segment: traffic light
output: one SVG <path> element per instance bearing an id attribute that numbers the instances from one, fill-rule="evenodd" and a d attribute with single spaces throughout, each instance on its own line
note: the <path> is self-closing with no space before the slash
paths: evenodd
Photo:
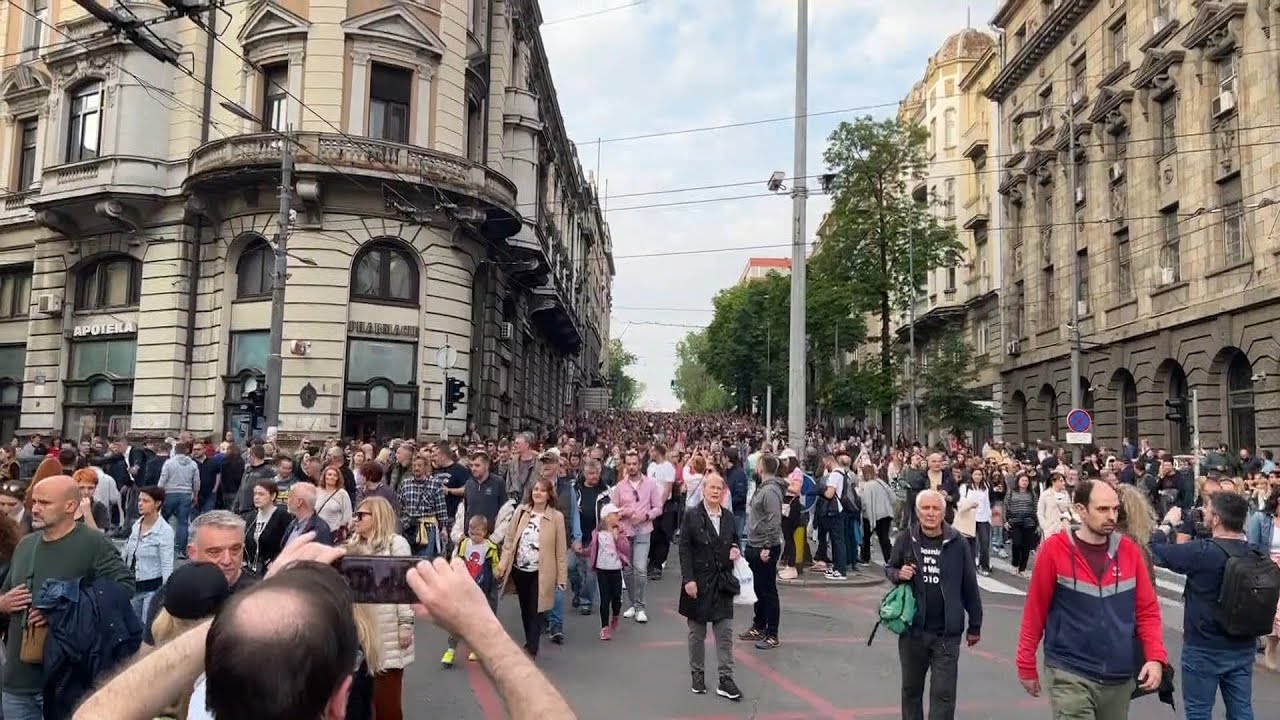
<path id="1" fill-rule="evenodd" d="M 263 417 L 265 414 L 265 388 L 261 387 L 257 388 L 244 394 L 240 405 L 240 409 L 250 413 L 254 417 Z"/>
<path id="2" fill-rule="evenodd" d="M 1176 423 L 1182 423 L 1186 421 L 1187 417 L 1187 398 L 1183 397 L 1176 397 L 1165 400 L 1166 409 L 1165 416 L 1166 420 Z"/>
<path id="3" fill-rule="evenodd" d="M 464 390 L 466 384 L 460 379 L 452 377 L 447 377 L 445 385 L 445 414 L 450 415 L 457 409 L 457 405 L 464 400 L 465 395 Z"/>

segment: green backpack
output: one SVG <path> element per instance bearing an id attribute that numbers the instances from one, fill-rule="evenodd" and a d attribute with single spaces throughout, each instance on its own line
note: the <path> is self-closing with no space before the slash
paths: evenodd
<path id="1" fill-rule="evenodd" d="M 879 627 L 883 625 L 891 632 L 897 635 L 902 635 L 910 629 L 916 612 L 916 603 L 912 583 L 906 582 L 894 586 L 882 599 L 878 611 L 878 620 L 870 635 L 867 645 L 870 646 Z"/>

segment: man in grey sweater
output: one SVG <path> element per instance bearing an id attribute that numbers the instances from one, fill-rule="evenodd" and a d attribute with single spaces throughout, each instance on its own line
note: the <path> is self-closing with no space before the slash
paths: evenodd
<path id="1" fill-rule="evenodd" d="M 747 549 L 745 555 L 753 575 L 753 586 L 757 597 L 751 629 L 739 636 L 741 640 L 755 641 L 757 649 L 771 649 L 779 646 L 778 629 L 780 617 L 780 604 L 776 579 L 777 567 L 783 541 L 782 520 L 786 482 L 778 477 L 779 459 L 768 452 L 759 458 L 757 465 L 761 481 L 749 504 L 747 523 Z"/>
<path id="2" fill-rule="evenodd" d="M 166 520 L 172 522 L 172 518 L 176 516 L 175 537 L 176 552 L 185 558 L 189 525 L 194 507 L 197 501 L 200 483 L 199 466 L 190 456 L 191 444 L 184 442 L 180 442 L 175 445 L 172 456 L 165 461 L 161 469 L 158 486 L 165 491 L 162 513 Z"/>

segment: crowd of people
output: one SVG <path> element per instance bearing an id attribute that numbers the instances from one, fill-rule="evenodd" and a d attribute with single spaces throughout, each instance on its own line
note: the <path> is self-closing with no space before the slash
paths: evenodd
<path id="1" fill-rule="evenodd" d="M 422 561 L 408 577 L 419 600 L 450 634 L 439 663 L 453 668 L 461 646 L 489 672 L 509 647 L 495 636 L 492 612 L 508 593 L 519 607 L 522 663 L 512 670 L 538 692 L 521 707 L 543 711 L 564 703 L 533 665 L 544 641 L 566 643 L 566 612 L 599 616 L 599 642 L 614 640 L 623 622 L 648 623 L 647 588 L 670 568 L 679 574 L 679 612 L 688 621 L 691 691 L 708 692 L 704 642 L 710 625 L 717 657 L 714 693 L 733 702 L 743 696 L 734 679 L 734 599 L 742 590 L 744 560 L 755 599 L 750 626 L 735 639 L 767 652 L 783 644 L 780 580 L 808 572 L 836 582 L 869 569 L 875 553 L 890 583 L 910 587 L 916 609 L 899 636 L 903 718 L 923 718 L 927 679 L 930 719 L 954 716 L 960 645 L 981 642 L 983 613 L 977 578 L 993 571 L 993 558 L 1007 558 L 1015 576 L 1031 571 L 1018 655 L 1018 677 L 1031 695 L 1042 693 L 1035 651 L 1043 639 L 1047 695 L 1059 716 L 1124 717 L 1134 688 L 1172 699 L 1172 669 L 1163 645 L 1153 566 L 1163 565 L 1188 577 L 1181 688 L 1187 718 L 1209 717 L 1219 688 L 1231 718 L 1250 718 L 1254 654 L 1274 671 L 1280 630 L 1274 614 L 1236 602 L 1230 610 L 1253 618 L 1242 626 L 1224 615 L 1222 589 L 1245 567 L 1265 586 L 1266 568 L 1245 561 L 1259 557 L 1280 574 L 1280 475 L 1269 454 L 1178 456 L 1127 440 L 1117 449 L 1090 448 L 1076 468 L 1054 440 L 1032 445 L 987 441 L 977 449 L 954 437 L 927 446 L 873 431 L 807 427 L 802 452 L 784 447 L 785 430 L 743 416 L 612 412 L 577 417 L 543 433 L 488 439 L 473 433 L 453 441 L 307 439 L 288 449 L 257 439 L 244 446 L 187 435 L 137 448 L 125 440 L 46 444 L 38 435 L 0 458 L 0 570 L 6 570 L 0 609 L 9 618 L 1 709 L 5 718 L 68 717 L 93 685 L 136 654 L 144 656 L 81 708 L 82 717 L 131 717 L 114 705 L 130 697 L 174 718 L 236 717 L 237 689 L 272 681 L 291 684 L 280 708 L 259 708 L 256 717 L 292 717 L 289 703 L 324 702 L 310 718 L 341 705 L 345 718 L 402 718 L 403 670 L 419 659 L 412 604 L 357 604 L 330 564 L 345 554 L 414 557 Z M 255 667 L 318 651 L 315 678 L 246 677 Z M 80 627 L 67 606 L 76 596 L 120 620 L 109 627 Z M 265 603 L 297 603 L 298 617 L 258 619 L 253 609 Z M 322 699 L 313 694 L 345 661 L 350 681 Z M 304 618 L 338 634 L 337 647 L 318 649 L 328 635 L 289 625 Z M 141 667 L 171 667 L 161 682 L 139 690 Z M 490 613 L 461 612 L 450 593 L 478 600 Z M 94 648 L 92 668 L 77 667 L 76 643 Z M 294 648 L 270 639 L 284 631 L 298 633 Z M 501 694 L 511 703 L 514 691 L 495 676 Z"/>

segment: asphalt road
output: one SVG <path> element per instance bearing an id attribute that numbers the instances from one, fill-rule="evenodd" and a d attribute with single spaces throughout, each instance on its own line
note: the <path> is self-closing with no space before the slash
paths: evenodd
<path id="1" fill-rule="evenodd" d="M 761 720 L 844 720 L 899 717 L 900 676 L 894 635 L 881 631 L 870 648 L 865 645 L 884 586 L 783 588 L 782 647 L 760 652 L 745 643 L 736 643 L 736 679 L 745 697 L 736 704 L 713 694 L 694 696 L 689 689 L 684 620 L 675 613 L 679 576 L 669 571 L 663 581 L 649 586 L 650 622 L 643 626 L 625 620 L 613 642 L 598 641 L 598 616 L 567 618 L 567 643 L 558 647 L 544 640 L 538 662 L 584 720 L 728 720 L 738 718 Z M 1047 702 L 1028 697 L 1017 682 L 1013 663 L 1025 581 L 1000 573 L 981 580 L 986 614 L 982 643 L 961 653 L 959 696 L 959 718 L 1013 720 L 1049 717 Z M 407 718 L 480 718 L 494 720 L 505 717 L 502 703 L 478 664 L 465 661 L 465 647 L 454 670 L 443 670 L 438 663 L 446 638 L 437 628 L 420 626 L 417 633 L 417 662 L 406 671 L 404 699 Z M 1255 708 L 1264 716 L 1267 708 L 1280 707 L 1280 677 L 1259 667 L 1255 676 Z M 1175 665 L 1180 646 L 1180 613 L 1174 611 L 1175 601 L 1165 596 L 1166 641 Z M 1176 715 L 1152 697 L 1134 702 L 1132 720 L 1168 720 Z M 515 597 L 507 597 L 498 610 L 508 630 L 521 640 Z M 750 608 L 742 608 L 734 624 L 740 632 L 750 625 Z M 714 678 L 714 650 L 708 645 L 708 676 Z"/>

